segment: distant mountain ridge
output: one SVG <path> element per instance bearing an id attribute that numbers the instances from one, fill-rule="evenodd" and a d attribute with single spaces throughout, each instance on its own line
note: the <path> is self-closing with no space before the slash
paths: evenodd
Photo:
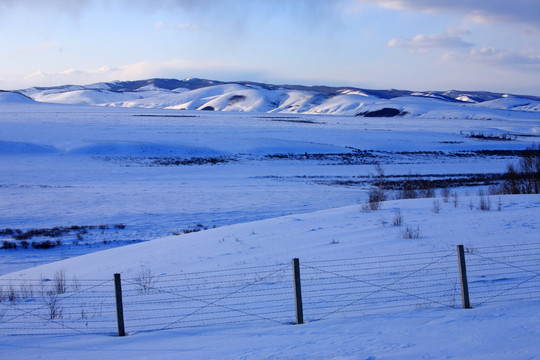
<path id="1" fill-rule="evenodd" d="M 143 80 L 104 82 L 87 85 L 67 85 L 48 87 L 35 87 L 14 92 L 2 92 L 4 100 L 0 96 L 0 102 L 9 102 L 6 93 L 16 94 L 38 102 L 123 107 L 135 107 L 192 110 L 237 111 L 349 115 L 359 115 L 368 116 L 374 112 L 379 116 L 417 116 L 431 110 L 453 107 L 457 105 L 472 105 L 503 110 L 530 111 L 540 111 L 540 97 L 528 95 L 516 95 L 483 91 L 417 91 L 390 89 L 386 90 L 377 90 L 348 87 L 291 85 L 277 85 L 246 81 L 227 82 L 195 78 L 187 78 L 183 80 L 154 78 Z M 14 101 L 24 99 L 11 96 Z"/>
<path id="2" fill-rule="evenodd" d="M 414 96 L 435 97 L 446 100 L 462 101 L 459 97 L 468 96 L 475 102 L 480 102 L 492 100 L 507 96 L 513 96 L 533 100 L 540 101 L 540 96 L 524 95 L 519 95 L 503 93 L 497 93 L 485 91 L 462 91 L 458 90 L 438 91 L 427 91 L 423 92 L 417 91 L 392 89 L 382 90 L 367 89 L 352 87 L 339 87 L 319 85 L 312 86 L 300 85 L 277 85 L 247 81 L 241 81 L 225 82 L 221 81 L 196 78 L 188 78 L 181 80 L 175 79 L 154 78 L 142 80 L 104 82 L 87 85 L 66 85 L 47 87 L 36 87 L 30 88 L 37 90 L 62 90 L 71 91 L 75 88 L 99 90 L 106 90 L 114 92 L 131 92 L 149 86 L 166 90 L 174 90 L 180 88 L 184 88 L 192 90 L 211 86 L 237 84 L 248 86 L 256 86 L 268 90 L 277 90 L 282 89 L 291 90 L 310 91 L 336 95 L 341 93 L 357 91 L 384 99 L 389 99 L 404 96 Z M 19 91 L 24 93 L 29 89 Z"/>

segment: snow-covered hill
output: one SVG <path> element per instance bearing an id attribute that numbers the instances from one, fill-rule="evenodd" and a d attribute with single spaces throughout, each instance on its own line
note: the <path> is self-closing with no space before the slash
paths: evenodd
<path id="1" fill-rule="evenodd" d="M 357 116 L 417 116 L 432 112 L 437 113 L 441 110 L 466 108 L 468 112 L 474 113 L 479 111 L 476 107 L 517 111 L 537 112 L 540 108 L 540 97 L 485 92 L 441 91 L 418 92 L 403 90 L 373 90 L 344 87 L 287 85 L 277 85 L 249 82 L 224 82 L 201 79 L 188 78 L 183 80 L 167 79 L 152 79 L 135 81 L 100 83 L 83 86 L 71 85 L 20 90 L 21 93 L 39 102 L 120 107 L 159 108 L 164 109 L 283 113 L 325 114 Z"/>
<path id="2" fill-rule="evenodd" d="M 31 103 L 35 101 L 24 95 L 19 92 L 5 91 L 1 91 L 0 89 L 0 104 L 5 103 L 13 104 L 14 103 Z"/>

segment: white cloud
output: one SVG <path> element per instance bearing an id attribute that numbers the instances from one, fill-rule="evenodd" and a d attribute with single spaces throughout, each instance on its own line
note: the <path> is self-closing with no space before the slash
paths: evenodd
<path id="1" fill-rule="evenodd" d="M 455 36 L 459 36 L 470 35 L 471 33 L 468 29 L 460 28 L 448 28 L 446 32 L 448 35 Z"/>
<path id="2" fill-rule="evenodd" d="M 431 49 L 444 49 L 467 48 L 474 46 L 474 44 L 463 41 L 459 36 L 453 35 L 456 31 L 446 31 L 448 32 L 430 35 L 419 34 L 410 39 L 400 38 L 393 39 L 388 42 L 388 46 L 393 47 L 405 48 L 413 50 L 428 51 Z M 461 34 L 465 34 L 463 31 Z"/>
<path id="3" fill-rule="evenodd" d="M 536 0 L 435 0 L 356 0 L 359 2 L 371 2 L 386 8 L 396 10 L 419 11 L 427 13 L 436 14 L 456 13 L 464 16 L 478 23 L 504 23 L 509 22 L 526 23 L 536 27 L 540 27 L 540 1 Z"/>
<path id="4" fill-rule="evenodd" d="M 489 47 L 484 47 L 480 48 L 473 48 L 470 53 L 471 58 L 477 61 L 481 61 L 501 64 L 520 65 L 540 65 L 540 51 L 531 50 L 522 52 L 518 52 L 514 50 L 506 50 Z"/>
<path id="5" fill-rule="evenodd" d="M 36 86 L 49 86 L 71 84 L 77 84 L 81 85 L 99 82 L 119 80 L 123 81 L 158 77 L 171 78 L 199 77 L 222 80 L 232 80 L 261 78 L 265 73 L 255 68 L 251 69 L 241 68 L 236 66 L 215 61 L 204 61 L 172 60 L 171 61 L 157 62 L 146 61 L 115 67 L 103 66 L 97 69 L 67 69 L 55 72 L 37 71 L 30 74 L 0 74 L 0 89 L 21 89 Z"/>

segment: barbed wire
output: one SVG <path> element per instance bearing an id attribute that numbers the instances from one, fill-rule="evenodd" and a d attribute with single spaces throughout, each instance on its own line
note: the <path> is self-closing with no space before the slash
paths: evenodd
<path id="1" fill-rule="evenodd" d="M 281 324 L 294 323 L 294 289 L 291 263 L 244 267 L 185 273 L 131 276 L 121 280 L 125 322 L 130 332 L 168 330 L 201 326 L 219 326 L 258 321 L 269 321 Z M 322 320 L 338 314 L 389 311 L 393 309 L 441 307 L 456 308 L 461 299 L 458 263 L 455 251 L 443 250 L 340 259 L 301 261 L 301 274 L 304 314 L 308 321 Z M 57 279 L 26 279 L 0 278 L 0 335 L 49 334 L 114 334 L 116 330 L 116 311 L 113 279 L 64 279 L 59 283 Z M 471 247 L 465 251 L 472 307 L 495 302 L 540 299 L 540 243 L 487 247 Z"/>

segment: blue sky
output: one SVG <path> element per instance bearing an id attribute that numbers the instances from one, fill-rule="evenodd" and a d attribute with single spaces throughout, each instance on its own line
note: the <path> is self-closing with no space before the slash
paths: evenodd
<path id="1" fill-rule="evenodd" d="M 156 77 L 174 78 L 197 77 L 226 81 L 247 80 L 279 84 L 342 85 L 369 88 L 394 88 L 416 90 L 482 90 L 540 95 L 540 0 L 216 0 L 0 0 L 0 90 L 63 84 L 86 84 L 103 81 L 142 79 Z"/>

